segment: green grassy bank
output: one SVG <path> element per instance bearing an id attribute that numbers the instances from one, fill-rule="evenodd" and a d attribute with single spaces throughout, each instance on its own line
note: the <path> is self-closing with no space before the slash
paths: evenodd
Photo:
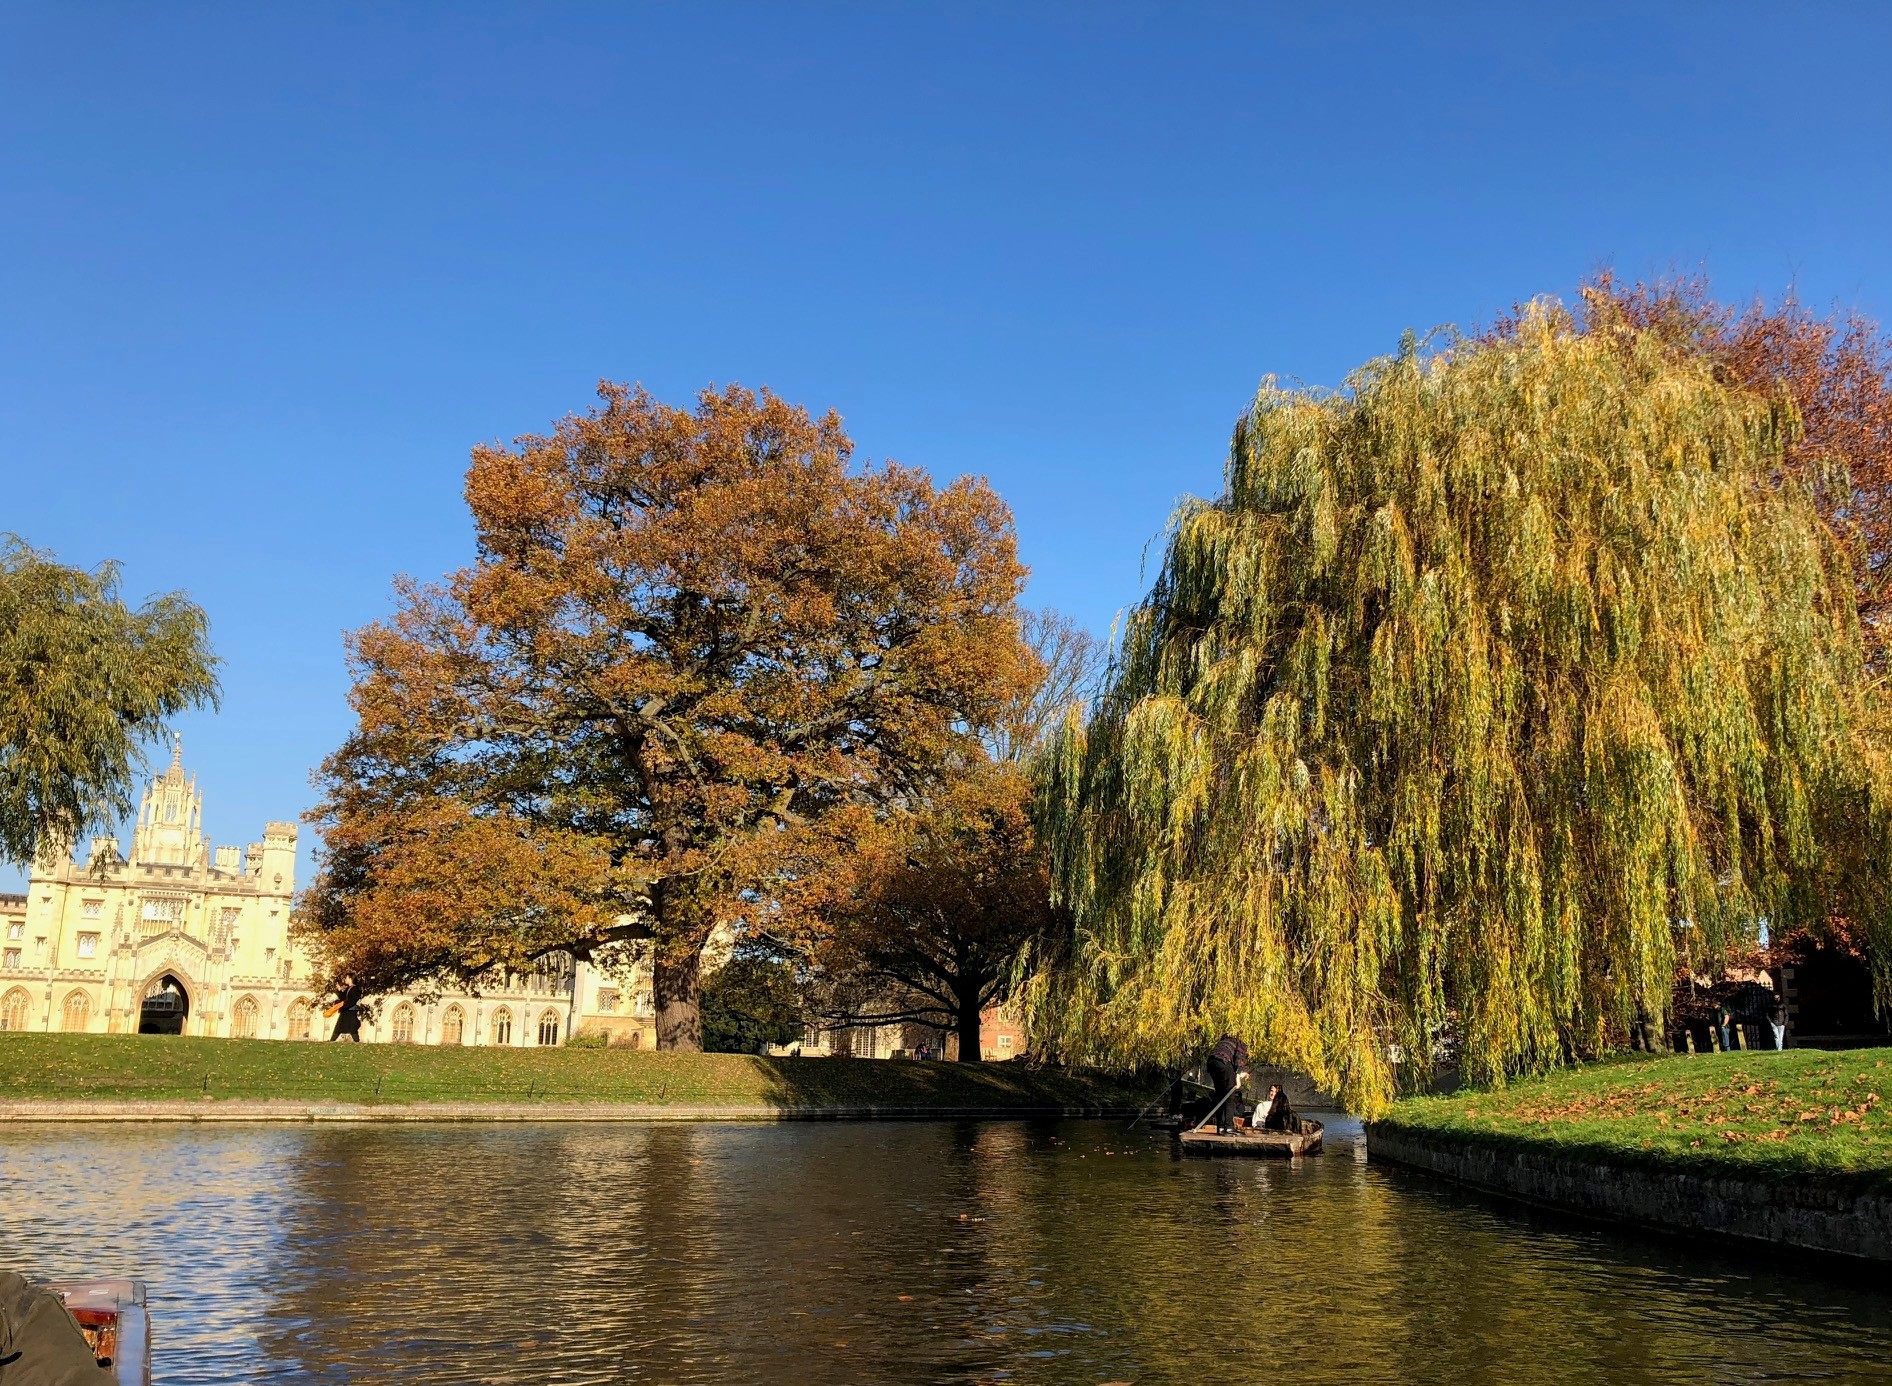
<path id="1" fill-rule="evenodd" d="M 764 1105 L 786 1109 L 860 1106 L 1018 1109 L 1049 1106 L 1140 1105 L 1146 1094 L 1106 1076 L 1003 1064 L 965 1065 L 940 1062 L 760 1058 L 752 1056 L 561 1048 L 519 1049 L 337 1044 L 142 1036 L 0 1034 L 0 1101 L 64 1099 L 104 1100 L 237 1099 L 351 1103 L 605 1103 L 715 1106 Z"/>
<path id="2" fill-rule="evenodd" d="M 1493 1089 L 1400 1101 L 1380 1123 L 1387 1129 L 1445 1141 L 1471 1141 L 1623 1166 L 1764 1179 L 1816 1179 L 1862 1189 L 1892 1190 L 1892 1048 L 1836 1052 L 1808 1050 L 1738 1052 L 1597 1063 Z"/>

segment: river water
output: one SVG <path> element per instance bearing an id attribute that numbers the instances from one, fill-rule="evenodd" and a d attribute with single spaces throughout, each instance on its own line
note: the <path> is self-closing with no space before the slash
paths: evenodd
<path id="1" fill-rule="evenodd" d="M 1892 1379 L 1892 1278 L 1883 1271 L 1707 1246 L 1519 1210 L 1364 1160 L 1339 1128 L 1327 1154 L 1297 1164 L 1174 1159 L 1167 1141 L 1111 1122 L 735 1125 L 18 1126 L 0 1130 L 0 1266 L 39 1276 L 138 1275 L 150 1285 L 160 1386 L 237 1383 L 1032 1382 L 1194 1381 L 1286 1363 L 1301 1381 L 1719 1382 Z"/>

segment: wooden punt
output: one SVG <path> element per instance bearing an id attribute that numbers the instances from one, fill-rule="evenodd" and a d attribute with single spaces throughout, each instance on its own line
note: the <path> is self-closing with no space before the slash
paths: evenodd
<path id="1" fill-rule="evenodd" d="M 1220 1134 L 1211 1129 L 1180 1131 L 1176 1137 L 1183 1154 L 1221 1157 L 1290 1158 L 1320 1153 L 1322 1146 L 1323 1127 L 1320 1122 L 1309 1119 L 1298 1119 L 1298 1130 L 1292 1132 L 1262 1131 L 1243 1128 L 1232 1134 Z"/>
<path id="2" fill-rule="evenodd" d="M 114 1386 L 150 1386 L 150 1336 L 144 1283 L 128 1279 L 109 1279 L 79 1282 L 54 1282 L 45 1287 L 61 1299 L 84 1335 L 97 1363 L 111 1372 Z"/>

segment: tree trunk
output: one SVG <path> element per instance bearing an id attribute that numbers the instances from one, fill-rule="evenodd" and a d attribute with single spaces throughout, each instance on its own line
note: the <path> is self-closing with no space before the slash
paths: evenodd
<path id="1" fill-rule="evenodd" d="M 663 883 L 655 894 L 656 931 L 651 947 L 651 960 L 657 1049 L 701 1053 L 703 1043 L 700 1002 L 702 952 L 714 928 L 714 916 L 706 906 L 707 895 L 703 882 L 677 878 Z M 665 836 L 672 850 L 680 851 L 687 838 L 675 830 Z"/>
<path id="2" fill-rule="evenodd" d="M 962 994 L 958 999 L 957 1030 L 959 1063 L 977 1063 L 982 1061 L 980 1041 L 981 1017 L 977 999 L 978 990 L 975 986 L 970 996 Z"/>
<path id="3" fill-rule="evenodd" d="M 653 948 L 653 983 L 657 1047 L 661 1050 L 700 1052 L 702 1048 L 702 1030 L 700 1010 L 700 946 L 671 939 Z"/>

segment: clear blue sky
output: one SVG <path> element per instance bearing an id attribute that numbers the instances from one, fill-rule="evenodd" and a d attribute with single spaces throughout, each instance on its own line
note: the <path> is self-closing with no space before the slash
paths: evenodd
<path id="1" fill-rule="evenodd" d="M 182 724 L 214 838 L 239 843 L 310 803 L 309 770 L 346 730 L 341 633 L 385 613 L 393 574 L 438 575 L 470 556 L 459 484 L 468 449 L 587 407 L 599 377 L 641 381 L 669 400 L 733 380 L 843 413 L 863 455 L 988 476 L 1015 508 L 1033 599 L 1104 630 L 1146 584 L 1145 553 L 1178 496 L 1216 490 L 1229 427 L 1265 372 L 1330 384 L 1410 328 L 1472 322 L 1608 264 L 1631 274 L 1705 268 L 1728 296 L 1783 289 L 1892 318 L 1892 5 L 1873 3 L 1010 5 L 107 4 L 0 4 L 0 524 L 74 563 L 121 559 L 131 595 L 183 587 L 207 606 L 226 669 L 224 710 Z"/>

